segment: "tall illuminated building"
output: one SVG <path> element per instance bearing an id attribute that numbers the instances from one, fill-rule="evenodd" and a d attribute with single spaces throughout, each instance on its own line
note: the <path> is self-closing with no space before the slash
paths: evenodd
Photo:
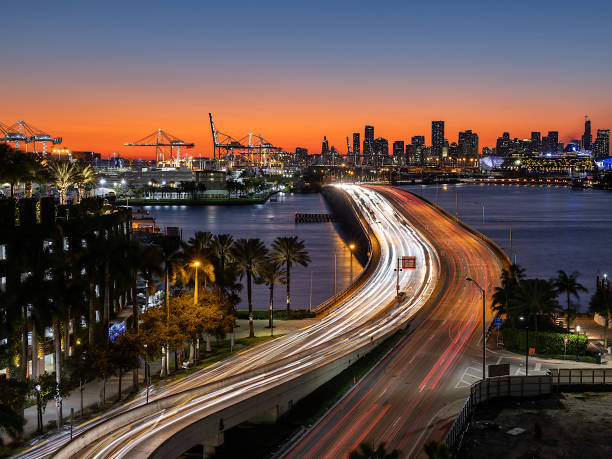
<path id="1" fill-rule="evenodd" d="M 531 139 L 530 148 L 531 152 L 541 152 L 542 146 L 541 133 L 538 131 L 534 131 L 532 132 L 531 133 Z"/>
<path id="2" fill-rule="evenodd" d="M 585 116 L 585 120 L 584 133 L 582 137 L 582 149 L 585 151 L 591 150 L 592 141 L 591 126 L 591 122 L 589 118 Z"/>
<path id="3" fill-rule="evenodd" d="M 374 127 L 366 124 L 365 129 L 363 144 L 363 155 L 365 163 L 372 163 L 374 154 Z"/>
<path id="4" fill-rule="evenodd" d="M 432 121 L 432 132 L 431 136 L 432 146 L 432 155 L 435 157 L 442 157 L 442 154 L 444 146 L 444 121 Z"/>
<path id="5" fill-rule="evenodd" d="M 353 140 L 352 144 L 354 159 L 354 163 L 357 164 L 359 163 L 360 155 L 360 134 L 360 132 L 353 133 Z"/>
<path id="6" fill-rule="evenodd" d="M 602 160 L 610 157 L 610 129 L 597 129 L 597 136 L 593 146 L 593 155 L 595 160 Z"/>

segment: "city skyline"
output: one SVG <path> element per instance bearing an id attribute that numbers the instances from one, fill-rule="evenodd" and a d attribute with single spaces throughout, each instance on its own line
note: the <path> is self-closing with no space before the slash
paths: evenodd
<path id="1" fill-rule="evenodd" d="M 123 145 L 161 128 L 196 145 L 192 153 L 212 154 L 212 143 L 207 115 L 211 111 L 220 130 L 239 138 L 252 131 L 291 152 L 298 146 L 317 152 L 324 134 L 339 152 L 345 153 L 345 138 L 373 123 L 379 137 L 407 142 L 413 135 L 425 135 L 429 144 L 430 120 L 444 120 L 446 136 L 452 142 L 459 131 L 471 130 L 478 133 L 481 146 L 493 146 L 502 132 L 509 131 L 512 137 L 529 138 L 531 131 L 560 131 L 560 140 L 581 139 L 583 115 L 593 119 L 593 132 L 612 126 L 611 62 L 603 58 L 612 43 L 606 20 L 612 8 L 607 2 L 595 2 L 586 10 L 550 1 L 529 10 L 527 1 L 495 6 L 474 1 L 468 4 L 412 5 L 391 2 L 372 11 L 371 5 L 338 2 L 321 10 L 320 5 L 299 6 L 278 4 L 263 7 L 237 3 L 234 8 L 186 3 L 176 7 L 153 2 L 122 4 L 121 13 L 93 4 L 34 2 L 35 15 L 21 15 L 18 5 L 7 5 L 5 15 L 13 19 L 0 32 L 5 65 L 0 92 L 3 102 L 0 121 L 9 125 L 21 119 L 62 138 L 67 148 L 136 157 L 144 154 Z M 8 45 L 15 36 L 20 36 L 20 46 Z M 579 56 L 581 66 L 571 64 Z M 435 18 L 435 33 L 430 29 Z"/>

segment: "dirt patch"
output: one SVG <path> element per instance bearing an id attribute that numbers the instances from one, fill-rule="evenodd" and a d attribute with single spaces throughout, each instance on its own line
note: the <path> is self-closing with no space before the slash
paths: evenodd
<path id="1" fill-rule="evenodd" d="M 498 459 L 541 458 L 612 458 L 612 444 L 610 437 L 612 422 L 612 394 L 586 392 L 584 393 L 564 393 L 547 398 L 532 400 L 504 400 L 484 404 L 478 408 L 465 436 L 458 458 L 494 458 Z"/>

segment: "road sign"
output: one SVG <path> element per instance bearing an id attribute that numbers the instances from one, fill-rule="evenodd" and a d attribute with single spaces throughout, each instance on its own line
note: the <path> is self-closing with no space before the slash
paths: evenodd
<path id="1" fill-rule="evenodd" d="M 534 355 L 535 353 L 535 347 L 529 347 L 529 353 L 530 355 Z"/>
<path id="2" fill-rule="evenodd" d="M 416 269 L 416 256 L 402 256 L 402 269 Z"/>
<path id="3" fill-rule="evenodd" d="M 503 322 L 502 318 L 496 318 L 494 319 L 494 323 L 496 327 L 497 328 L 501 328 L 503 323 Z"/>
<path id="4" fill-rule="evenodd" d="M 567 344 L 568 342 L 568 337 L 566 336 L 564 336 L 564 343 Z"/>

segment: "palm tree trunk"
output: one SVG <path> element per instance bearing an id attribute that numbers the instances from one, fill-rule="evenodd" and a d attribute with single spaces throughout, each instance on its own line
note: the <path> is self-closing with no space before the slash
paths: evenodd
<path id="1" fill-rule="evenodd" d="M 287 316 L 287 320 L 289 319 L 290 311 L 290 277 L 291 263 L 287 261 L 286 268 L 286 278 L 287 282 L 286 287 L 286 304 Z"/>
<path id="2" fill-rule="evenodd" d="M 59 320 L 54 318 L 53 325 L 53 330 L 55 350 L 55 361 L 56 383 L 58 387 L 61 381 L 61 337 Z M 56 415 L 57 427 L 59 428 L 63 425 L 62 404 L 61 399 L 56 405 Z"/>
<path id="3" fill-rule="evenodd" d="M 118 392 L 118 396 L 117 401 L 118 403 L 121 399 L 122 389 L 122 380 L 123 372 L 121 367 L 119 367 L 119 371 Z"/>
<path id="4" fill-rule="evenodd" d="M 270 335 L 273 336 L 273 298 L 274 294 L 273 292 L 274 288 L 274 284 L 272 281 L 270 284 L 270 293 L 269 314 L 269 321 Z"/>
<path id="5" fill-rule="evenodd" d="M 161 359 L 162 359 L 161 371 L 160 372 L 160 377 L 164 377 L 167 376 L 168 372 L 167 363 L 167 359 L 166 348 L 162 347 L 161 353 L 162 355 Z"/>
<path id="6" fill-rule="evenodd" d="M 569 334 L 570 328 L 570 294 L 568 289 L 567 294 L 567 331 Z"/>
<path id="7" fill-rule="evenodd" d="M 32 196 L 32 183 L 33 182 L 29 181 L 25 183 L 25 187 L 24 192 L 26 198 L 31 198 Z"/>
<path id="8" fill-rule="evenodd" d="M 253 337 L 255 336 L 254 331 L 253 317 L 252 306 L 251 277 L 251 273 L 249 270 L 247 273 L 247 287 L 248 299 L 249 321 L 249 338 Z"/>
<path id="9" fill-rule="evenodd" d="M 22 306 L 23 312 L 23 321 L 21 349 L 21 355 L 20 378 L 20 382 L 25 382 L 27 378 L 28 370 L 28 325 L 27 310 L 27 306 Z"/>
<path id="10" fill-rule="evenodd" d="M 31 378 L 34 379 L 38 378 L 39 371 L 38 366 L 38 336 L 37 329 L 35 323 L 32 326 L 32 367 Z"/>
<path id="11" fill-rule="evenodd" d="M 94 343 L 95 318 L 94 296 L 95 294 L 95 287 L 94 282 L 90 279 L 89 288 L 89 309 L 88 332 L 88 343 L 92 346 Z M 91 276 L 93 273 L 87 273 Z"/>
<path id="12" fill-rule="evenodd" d="M 85 185 L 83 182 L 79 182 L 78 185 L 78 202 L 80 203 L 84 197 Z"/>
<path id="13" fill-rule="evenodd" d="M 71 307 L 67 307 L 67 315 L 64 330 L 64 356 L 70 356 L 71 354 L 71 343 L 70 328 L 71 322 L 70 311 Z"/>
<path id="14" fill-rule="evenodd" d="M 211 336 L 209 332 L 207 332 L 205 333 L 206 343 L 206 352 L 211 352 Z"/>

